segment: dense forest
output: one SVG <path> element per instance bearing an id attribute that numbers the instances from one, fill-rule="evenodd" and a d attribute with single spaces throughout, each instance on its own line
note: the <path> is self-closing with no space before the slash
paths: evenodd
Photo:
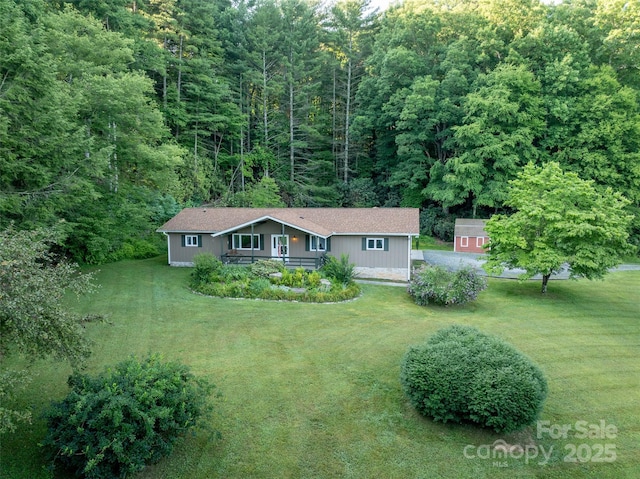
<path id="1" fill-rule="evenodd" d="M 93 263 L 155 254 L 161 238 L 153 231 L 182 207 L 204 204 L 224 206 L 420 206 L 422 232 L 448 239 L 456 216 L 485 217 L 503 209 L 507 183 L 528 163 L 558 162 L 564 170 L 626 195 L 635 218 L 633 241 L 640 243 L 640 2 L 625 0 L 568 0 L 553 6 L 533 0 L 406 0 L 381 13 L 370 8 L 366 0 L 77 0 L 0 0 L 0 228 L 55 228 L 66 235 L 66 253 L 81 262 Z"/>

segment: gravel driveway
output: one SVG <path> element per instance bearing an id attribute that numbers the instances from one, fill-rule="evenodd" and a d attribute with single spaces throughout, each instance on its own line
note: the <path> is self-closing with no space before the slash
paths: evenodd
<path id="1" fill-rule="evenodd" d="M 468 265 L 482 275 L 488 275 L 481 266 L 486 260 L 485 255 L 469 253 L 459 253 L 447 251 L 427 250 L 420 251 L 415 249 L 412 253 L 412 259 L 422 259 L 429 264 L 440 265 L 450 270 L 455 270 Z M 500 275 L 494 277 L 507 278 L 517 278 L 526 271 L 519 269 L 507 269 Z M 640 265 L 632 264 L 624 264 L 612 269 L 613 271 L 636 270 L 640 270 Z M 569 274 L 566 269 L 557 274 L 552 275 L 550 279 L 569 279 Z M 531 279 L 541 279 L 541 275 L 536 275 Z"/>

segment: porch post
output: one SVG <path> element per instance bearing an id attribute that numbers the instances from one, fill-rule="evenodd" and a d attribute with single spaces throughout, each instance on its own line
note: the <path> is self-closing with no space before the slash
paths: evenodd
<path id="1" fill-rule="evenodd" d="M 168 233 L 164 232 L 163 233 L 167 239 L 168 251 L 168 264 L 171 265 L 171 243 L 170 236 Z"/>
<path id="2" fill-rule="evenodd" d="M 284 239 L 285 232 L 285 228 L 284 223 L 281 223 L 281 237 L 282 235 L 281 241 L 285 240 Z M 286 256 L 284 253 L 284 251 L 282 251 L 282 258 L 283 264 L 286 264 Z M 287 247 L 288 249 L 288 244 Z"/>
<path id="3" fill-rule="evenodd" d="M 254 223 L 252 223 L 251 226 L 251 262 L 253 265 L 254 261 L 254 243 L 253 239 L 254 235 Z"/>
<path id="4" fill-rule="evenodd" d="M 408 258 L 407 267 L 408 265 L 407 272 L 407 281 L 411 281 L 411 277 L 412 251 L 412 236 L 408 234 Z"/>

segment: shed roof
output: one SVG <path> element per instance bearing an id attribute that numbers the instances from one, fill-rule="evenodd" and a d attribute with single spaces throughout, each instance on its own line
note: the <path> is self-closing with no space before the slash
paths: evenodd
<path id="1" fill-rule="evenodd" d="M 455 220 L 454 235 L 456 236 L 483 237 L 487 237 L 489 236 L 484 228 L 486 223 L 487 219 L 471 219 L 459 218 Z"/>
<path id="2" fill-rule="evenodd" d="M 364 234 L 371 235 L 419 235 L 419 210 L 415 208 L 234 208 L 200 207 L 198 208 L 187 208 L 183 210 L 157 230 L 158 232 L 171 233 L 193 232 L 219 234 L 236 230 L 240 228 L 266 220 L 272 220 L 320 236 Z"/>

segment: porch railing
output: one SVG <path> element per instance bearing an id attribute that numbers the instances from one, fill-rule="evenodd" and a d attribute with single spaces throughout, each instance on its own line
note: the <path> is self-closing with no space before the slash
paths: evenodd
<path id="1" fill-rule="evenodd" d="M 288 268 L 292 268 L 301 267 L 309 269 L 318 269 L 320 266 L 320 257 L 305 257 L 289 256 L 285 258 L 279 257 L 259 255 L 250 255 L 234 253 L 229 252 L 221 255 L 220 258 L 224 264 L 234 264 L 245 265 L 262 260 L 276 260 L 281 262 Z"/>

